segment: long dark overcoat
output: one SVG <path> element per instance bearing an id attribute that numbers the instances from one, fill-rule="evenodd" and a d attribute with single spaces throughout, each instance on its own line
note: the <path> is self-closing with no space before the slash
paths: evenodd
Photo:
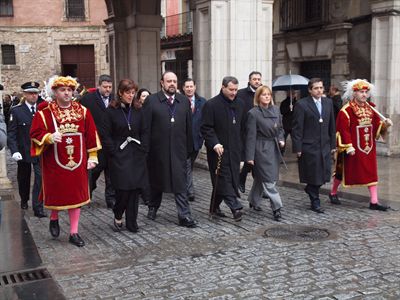
<path id="1" fill-rule="evenodd" d="M 335 122 L 332 101 L 328 98 L 322 97 L 322 113 L 321 117 L 312 97 L 306 97 L 298 101 L 294 109 L 294 113 L 292 133 L 293 153 L 301 152 L 302 154 L 298 162 L 300 182 L 317 185 L 321 185 L 330 181 L 332 160 L 331 155 L 331 150 L 335 149 Z"/>
<path id="2" fill-rule="evenodd" d="M 242 101 L 237 98 L 232 101 L 225 98 L 222 93 L 207 101 L 203 109 L 203 120 L 201 128 L 201 132 L 205 140 L 209 169 L 213 186 L 215 185 L 215 171 L 217 166 L 218 158 L 217 154 L 213 149 L 216 144 L 221 144 L 224 148 L 224 152 L 222 158 L 222 162 L 216 191 L 218 195 L 235 196 L 240 197 L 237 190 L 239 179 L 241 155 L 242 147 L 243 143 L 242 138 L 243 131 L 245 130 L 244 110 Z M 235 125 L 233 121 L 233 116 L 235 119 Z"/>
<path id="3" fill-rule="evenodd" d="M 193 151 L 193 146 L 190 103 L 187 98 L 180 94 L 175 94 L 175 98 L 173 106 L 169 106 L 165 94 L 161 91 L 147 97 L 145 104 L 143 108 L 146 123 L 148 124 L 150 136 L 148 161 L 149 179 L 151 188 L 157 191 L 173 193 L 182 193 L 186 191 L 186 160 Z M 174 122 L 171 122 L 172 113 L 174 116 Z"/>
<path id="4" fill-rule="evenodd" d="M 132 108 L 120 108 L 108 107 L 106 112 L 105 125 L 102 129 L 104 135 L 102 145 L 109 159 L 110 179 L 114 188 L 120 190 L 131 190 L 145 187 L 148 184 L 147 179 L 146 171 L 147 166 L 146 162 L 148 147 L 146 143 L 148 140 L 148 129 L 144 120 L 142 111 L 138 111 Z M 130 142 L 124 149 L 120 149 L 120 145 L 126 140 L 129 135 L 142 143 L 140 145 L 135 142 Z M 130 109 L 131 113 L 130 120 L 131 127 L 130 131 L 127 122 Z"/>
<path id="5" fill-rule="evenodd" d="M 279 178 L 279 170 L 281 158 L 279 144 L 278 146 L 279 141 L 284 141 L 284 132 L 282 126 L 282 118 L 278 107 L 274 106 L 270 106 L 267 108 L 256 106 L 249 111 L 247 115 L 246 136 L 246 161 L 253 160 L 254 162 L 254 176 L 262 182 L 276 182 Z"/>

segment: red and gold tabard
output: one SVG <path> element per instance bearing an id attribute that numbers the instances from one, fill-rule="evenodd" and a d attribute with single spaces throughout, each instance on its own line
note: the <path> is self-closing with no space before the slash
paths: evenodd
<path id="1" fill-rule="evenodd" d="M 376 141 L 385 130 L 386 132 L 386 127 L 379 117 L 371 108 L 367 103 L 363 106 L 359 106 L 354 99 L 344 106 L 339 113 L 336 122 L 336 133 L 338 152 L 338 162 L 336 171 L 342 174 L 342 182 L 343 186 L 369 186 L 376 185 L 378 181 L 376 151 Z M 346 153 L 355 148 L 355 155 L 349 155 Z"/>
<path id="2" fill-rule="evenodd" d="M 87 169 L 87 163 L 88 155 L 95 155 L 101 146 L 93 119 L 89 111 L 74 100 L 69 108 L 61 108 L 53 101 L 39 111 L 35 116 L 32 122 L 31 131 L 32 146 L 31 151 L 32 156 L 37 156 L 41 155 L 42 175 L 42 188 L 40 200 L 44 200 L 45 208 L 59 210 L 79 207 L 90 202 Z M 57 130 L 62 134 L 62 141 L 59 143 L 51 144 L 49 136 Z"/>

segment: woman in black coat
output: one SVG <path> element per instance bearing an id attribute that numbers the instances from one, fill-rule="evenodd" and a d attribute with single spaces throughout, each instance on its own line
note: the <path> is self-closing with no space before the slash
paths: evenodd
<path id="1" fill-rule="evenodd" d="M 117 92 L 117 97 L 110 104 L 107 110 L 107 120 L 105 123 L 105 135 L 103 143 L 103 147 L 110 156 L 110 176 L 112 184 L 116 191 L 116 202 L 113 209 L 114 213 L 114 226 L 117 231 L 121 230 L 122 226 L 122 217 L 125 211 L 126 227 L 129 231 L 138 232 L 137 218 L 138 210 L 138 195 L 140 190 L 147 185 L 146 167 L 147 146 L 144 144 L 147 139 L 148 132 L 144 123 L 142 111 L 134 109 L 133 100 L 138 87 L 132 80 L 125 79 L 120 81 Z"/>

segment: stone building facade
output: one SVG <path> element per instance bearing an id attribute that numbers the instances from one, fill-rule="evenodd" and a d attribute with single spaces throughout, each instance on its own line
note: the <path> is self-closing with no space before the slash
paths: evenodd
<path id="1" fill-rule="evenodd" d="M 323 79 L 326 88 L 333 84 L 341 88 L 341 81 L 357 78 L 365 78 L 376 85 L 376 96 L 374 101 L 381 112 L 395 122 L 386 143 L 378 143 L 378 150 L 381 154 L 390 155 L 400 155 L 400 102 L 398 98 L 400 90 L 400 0 L 274 0 L 274 22 L 273 26 L 274 38 L 273 77 L 289 73 L 298 74 L 308 77 L 319 77 Z"/>
<path id="2" fill-rule="evenodd" d="M 21 83 L 32 80 L 37 81 L 41 83 L 52 75 L 57 74 L 77 76 L 90 86 L 95 86 L 95 80 L 100 74 L 109 73 L 109 65 L 107 59 L 107 33 L 104 21 L 107 17 L 106 2 L 94 0 L 70 1 L 53 1 L 39 0 L 33 1 L 21 0 L 19 1 L 9 1 L 12 6 L 12 14 L 4 16 L 0 11 L 0 56 L 2 60 L 0 64 L 0 80 L 5 88 L 4 93 L 19 92 Z M 9 61 L 12 50 L 14 50 L 14 63 Z"/>

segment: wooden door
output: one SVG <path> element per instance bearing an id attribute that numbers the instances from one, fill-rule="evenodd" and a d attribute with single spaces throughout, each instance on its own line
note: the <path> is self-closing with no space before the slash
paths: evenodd
<path id="1" fill-rule="evenodd" d="M 60 48 L 61 55 L 62 73 L 63 76 L 68 76 L 77 77 L 80 84 L 84 85 L 86 88 L 95 87 L 95 66 L 94 49 L 94 45 L 61 45 Z"/>

